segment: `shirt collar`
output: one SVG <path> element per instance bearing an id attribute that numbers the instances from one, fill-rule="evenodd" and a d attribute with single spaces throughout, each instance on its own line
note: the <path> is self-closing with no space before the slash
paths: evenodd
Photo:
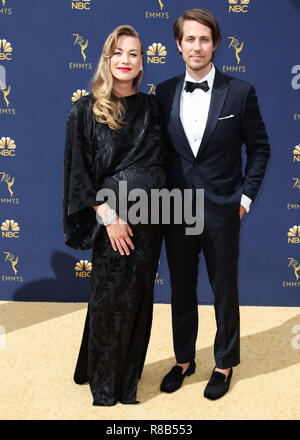
<path id="1" fill-rule="evenodd" d="M 210 89 L 209 91 L 213 90 L 212 89 L 215 75 L 215 68 L 213 64 L 212 62 L 212 67 L 208 74 L 199 81 L 194 81 L 196 80 L 192 78 L 186 70 L 185 77 L 185 81 L 195 82 L 199 83 L 205 81 L 207 81 Z"/>

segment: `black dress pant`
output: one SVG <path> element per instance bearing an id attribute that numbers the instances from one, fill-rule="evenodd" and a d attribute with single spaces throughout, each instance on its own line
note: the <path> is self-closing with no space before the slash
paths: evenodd
<path id="1" fill-rule="evenodd" d="M 209 223 L 204 229 L 203 233 L 199 235 L 185 235 L 185 227 L 181 225 L 169 225 L 165 227 L 164 235 L 171 282 L 172 295 L 171 299 L 172 309 L 172 321 L 174 349 L 177 362 L 182 363 L 188 362 L 195 358 L 195 348 L 198 326 L 197 282 L 200 251 L 203 251 L 209 278 L 214 296 L 214 304 L 217 329 L 214 344 L 214 353 L 217 368 L 229 368 L 240 363 L 240 341 L 239 318 L 238 287 L 237 282 L 240 222 L 239 215 L 236 214 L 226 221 L 222 222 L 216 220 Z"/>

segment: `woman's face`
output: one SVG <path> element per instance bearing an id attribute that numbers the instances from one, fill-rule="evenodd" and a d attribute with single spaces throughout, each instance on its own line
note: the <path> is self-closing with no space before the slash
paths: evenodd
<path id="1" fill-rule="evenodd" d="M 138 74 L 142 65 L 142 60 L 141 45 L 139 39 L 135 37 L 125 35 L 121 35 L 118 39 L 116 48 L 111 58 L 110 65 L 111 72 L 115 81 L 120 81 L 124 82 L 133 81 Z"/>

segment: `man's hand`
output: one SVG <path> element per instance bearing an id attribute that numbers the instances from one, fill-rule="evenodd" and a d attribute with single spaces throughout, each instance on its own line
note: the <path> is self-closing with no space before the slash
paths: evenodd
<path id="1" fill-rule="evenodd" d="M 241 220 L 246 211 L 247 210 L 243 207 L 245 206 L 240 205 L 240 212 L 239 210 L 240 220 Z"/>

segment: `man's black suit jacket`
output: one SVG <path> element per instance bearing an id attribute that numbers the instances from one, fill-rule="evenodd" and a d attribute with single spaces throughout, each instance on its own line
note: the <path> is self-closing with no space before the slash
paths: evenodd
<path id="1" fill-rule="evenodd" d="M 205 195 L 205 213 L 217 217 L 228 217 L 232 212 L 232 207 L 239 208 L 241 195 L 244 194 L 254 201 L 264 176 L 270 153 L 268 138 L 259 108 L 254 88 L 251 84 L 224 74 L 216 70 L 207 122 L 202 141 L 196 158 L 190 147 L 180 119 L 180 101 L 185 75 L 178 76 L 161 83 L 157 86 L 156 91 L 170 153 L 167 179 L 169 188 L 197 188 L 204 189 Z M 242 167 L 242 144 L 246 145 L 247 162 L 244 171 Z"/>

